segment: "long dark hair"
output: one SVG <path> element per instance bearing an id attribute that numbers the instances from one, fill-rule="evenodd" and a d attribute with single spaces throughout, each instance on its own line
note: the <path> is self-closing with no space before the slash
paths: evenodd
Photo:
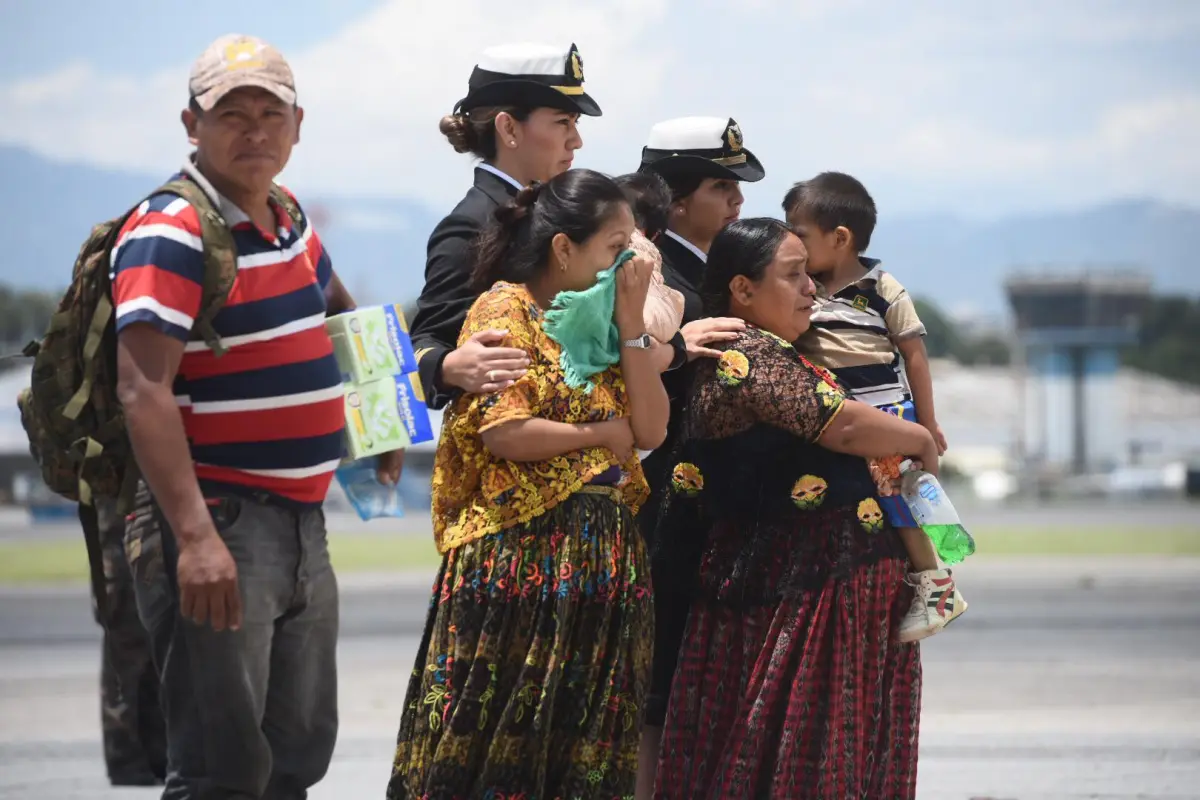
<path id="1" fill-rule="evenodd" d="M 498 281 L 525 283 L 536 277 L 549 261 L 552 239 L 561 232 L 580 245 L 595 234 L 620 204 L 628 202 L 622 190 L 611 178 L 593 170 L 575 169 L 562 173 L 544 184 L 536 183 L 523 189 L 510 201 L 496 209 L 493 220 L 485 229 L 477 241 L 473 285 L 482 292 Z"/>
<path id="2" fill-rule="evenodd" d="M 773 261 L 780 245 L 787 236 L 794 233 L 787 224 L 776 219 L 762 217 L 736 220 L 728 225 L 715 237 L 709 250 L 701 291 L 704 314 L 711 316 L 724 316 L 729 312 L 730 291 L 729 284 L 735 276 L 742 275 L 755 282 L 761 280 L 766 270 Z"/>

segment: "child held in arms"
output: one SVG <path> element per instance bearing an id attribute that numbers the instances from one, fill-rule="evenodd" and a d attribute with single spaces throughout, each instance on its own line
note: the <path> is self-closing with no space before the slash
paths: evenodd
<path id="1" fill-rule="evenodd" d="M 880 267 L 878 260 L 864 257 L 876 223 L 876 205 L 864 185 L 850 175 L 826 171 L 793 187 L 784 198 L 783 211 L 808 250 L 808 272 L 819 285 L 810 330 L 795 344 L 811 361 L 832 371 L 852 397 L 927 427 L 942 454 L 947 443 L 935 416 L 932 380 L 924 340 L 925 330 L 910 296 L 898 280 Z M 903 541 L 914 569 L 908 579 L 915 589 L 913 602 L 900 627 L 900 641 L 916 641 L 937 633 L 968 608 L 948 569 L 939 569 L 935 545 L 916 523 L 901 497 L 881 496 L 881 504 Z M 873 468 L 882 484 L 897 472 L 894 463 Z"/>

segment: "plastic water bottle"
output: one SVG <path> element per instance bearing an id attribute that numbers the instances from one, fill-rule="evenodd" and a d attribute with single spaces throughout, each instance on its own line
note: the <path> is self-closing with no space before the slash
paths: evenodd
<path id="1" fill-rule="evenodd" d="M 955 509 L 935 476 L 922 470 L 910 470 L 903 475 L 901 485 L 901 495 L 921 529 L 930 537 L 940 558 L 947 564 L 956 564 L 975 552 L 975 542 L 962 523 Z"/>

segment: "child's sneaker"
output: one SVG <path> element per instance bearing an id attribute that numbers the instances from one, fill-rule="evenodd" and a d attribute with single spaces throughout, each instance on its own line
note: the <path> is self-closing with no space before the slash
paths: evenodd
<path id="1" fill-rule="evenodd" d="M 900 642 L 911 642 L 923 639 L 935 634 L 967 610 L 968 604 L 958 590 L 949 568 L 912 573 L 908 577 L 908 583 L 915 588 L 914 597 L 909 610 L 900 625 L 899 638 Z"/>

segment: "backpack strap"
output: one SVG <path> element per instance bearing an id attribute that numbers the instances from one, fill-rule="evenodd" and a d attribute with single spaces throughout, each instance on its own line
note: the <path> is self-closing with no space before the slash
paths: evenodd
<path id="1" fill-rule="evenodd" d="M 171 193 L 183 198 L 196 210 L 200 223 L 204 255 L 205 269 L 200 310 L 194 322 L 194 330 L 218 358 L 227 351 L 213 327 L 213 319 L 224 306 L 237 275 L 236 246 L 229 226 L 205 191 L 191 179 L 179 178 L 163 185 L 154 193 Z"/>
<path id="2" fill-rule="evenodd" d="M 151 194 L 170 193 L 181 197 L 196 209 L 200 221 L 206 269 L 202 293 L 201 311 L 195 322 L 195 328 L 218 358 L 227 351 L 213 327 L 213 320 L 224 305 L 236 277 L 236 247 L 230 229 L 205 192 L 190 179 L 181 178 L 165 184 Z M 304 219 L 302 210 L 292 197 L 276 184 L 272 184 L 270 198 L 286 211 L 295 226 L 299 226 Z M 124 224 L 136 210 L 136 206 L 111 223 L 108 240 L 102 245 L 105 251 L 112 249 Z M 21 351 L 0 356 L 0 362 L 35 357 L 40 349 L 40 341 L 30 341 Z M 110 304 L 93 318 L 101 330 L 111 317 L 113 309 Z M 66 313 L 60 312 L 52 317 L 49 329 L 53 331 L 64 326 Z M 93 338 L 93 331 L 89 331 L 89 339 Z"/>
<path id="3" fill-rule="evenodd" d="M 205 272 L 202 295 L 201 309 L 194 322 L 194 330 L 219 359 L 227 350 L 213 326 L 214 319 L 224 306 L 237 276 L 237 258 L 236 245 L 227 222 L 214 205 L 206 192 L 192 180 L 185 177 L 164 184 L 157 192 L 172 193 L 183 198 L 194 207 L 200 220 L 205 263 Z M 269 197 L 287 212 L 294 225 L 299 226 L 303 220 L 303 213 L 294 199 L 277 184 L 272 184 Z"/>
<path id="4" fill-rule="evenodd" d="M 284 190 L 277 184 L 272 184 L 270 195 L 271 199 L 284 209 L 291 219 L 294 225 L 298 227 L 304 219 L 302 211 L 297 203 L 288 192 Z"/>

